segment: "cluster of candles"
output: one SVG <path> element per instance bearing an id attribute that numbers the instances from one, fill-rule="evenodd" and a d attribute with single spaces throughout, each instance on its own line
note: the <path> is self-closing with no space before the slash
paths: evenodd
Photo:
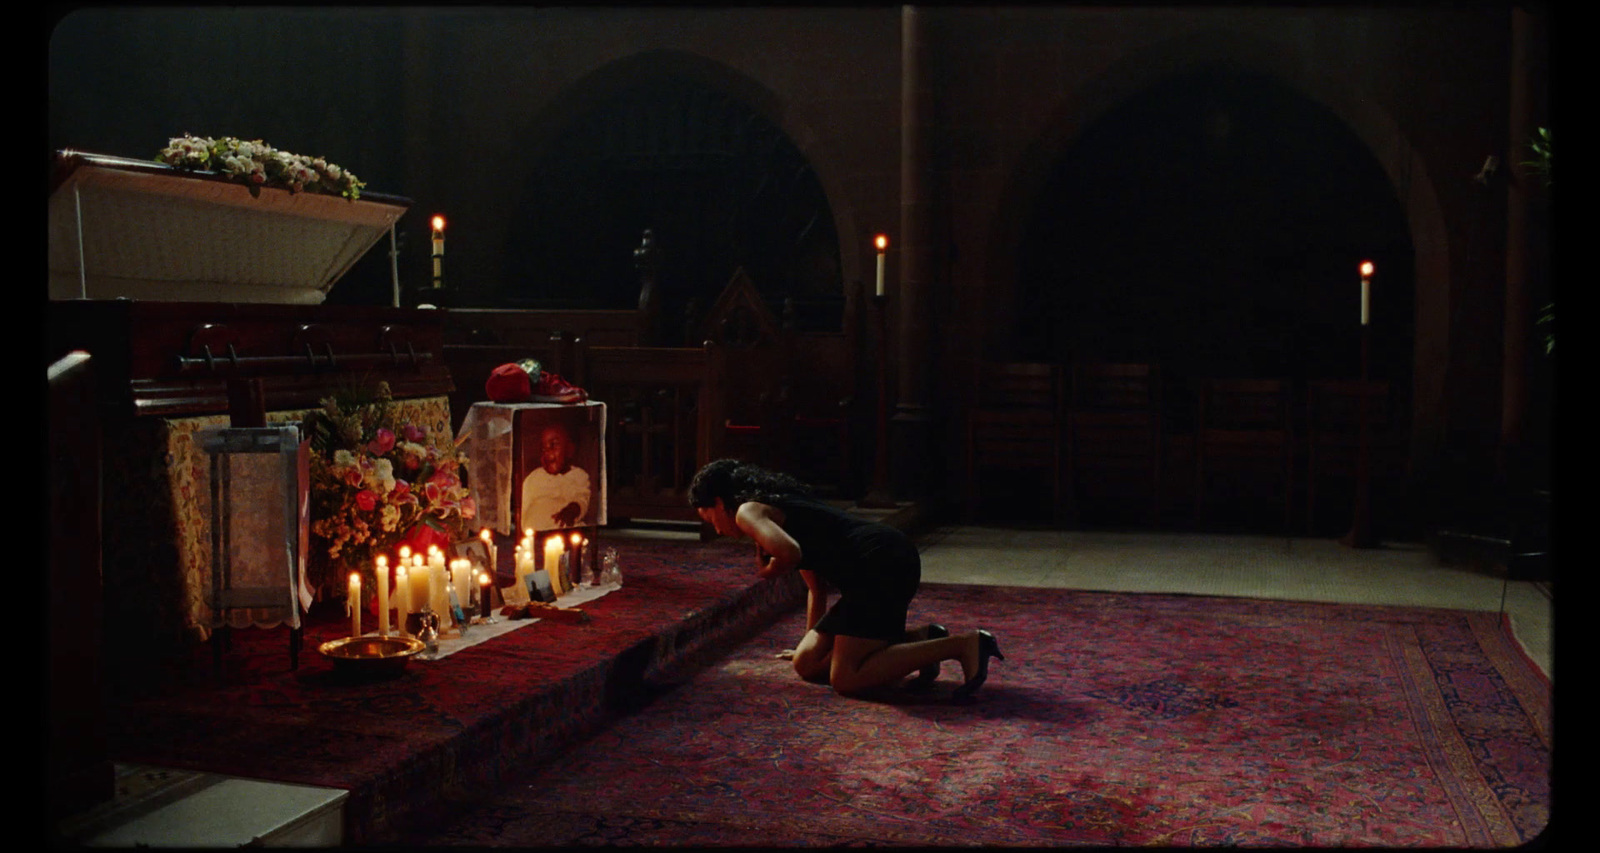
<path id="1" fill-rule="evenodd" d="M 480 616 L 488 618 L 492 577 L 487 569 L 475 571 L 471 560 L 460 558 L 447 561 L 442 549 L 435 545 L 429 547 L 426 555 L 413 553 L 408 546 L 401 546 L 393 572 L 393 598 L 389 589 L 390 568 L 387 556 L 379 554 L 375 559 L 375 576 L 377 580 L 378 632 L 381 637 L 391 634 L 391 610 L 395 611 L 400 619 L 392 628 L 395 633 L 404 633 L 404 622 L 408 615 L 428 610 L 441 615 L 456 615 L 458 621 L 467 621 L 463 610 L 474 598 L 478 601 Z M 361 636 L 362 584 L 360 572 L 350 574 L 347 604 L 351 620 L 351 636 Z M 493 544 L 486 529 L 481 535 L 490 548 L 490 565 L 493 565 Z M 474 580 L 478 589 L 474 597 Z"/>
<path id="2" fill-rule="evenodd" d="M 559 596 L 574 588 L 583 563 L 583 551 L 586 541 L 582 534 L 575 531 L 568 534 L 556 532 L 544 536 L 542 546 L 538 545 L 539 539 L 534 530 L 528 528 L 515 548 L 515 574 L 518 587 L 525 590 L 526 576 L 541 568 L 548 573 L 554 592 Z M 538 555 L 542 552 L 543 558 L 542 563 L 538 562 Z"/>

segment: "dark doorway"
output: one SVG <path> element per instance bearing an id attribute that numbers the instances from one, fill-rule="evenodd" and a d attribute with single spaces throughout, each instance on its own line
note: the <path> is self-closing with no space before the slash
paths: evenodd
<path id="1" fill-rule="evenodd" d="M 775 314 L 791 299 L 797 328 L 836 331 L 841 328 L 844 302 L 833 216 L 817 176 L 788 136 L 748 105 L 693 79 L 660 74 L 601 96 L 575 115 L 534 167 L 509 235 L 507 281 L 499 302 L 512 307 L 631 308 L 638 304 L 640 281 L 632 257 L 645 229 L 652 229 L 661 256 L 658 278 L 663 324 L 669 331 L 692 326 L 742 265 Z"/>
<path id="2" fill-rule="evenodd" d="M 1378 161 L 1333 113 L 1266 76 L 1219 68 L 1178 76 L 1120 104 L 1087 129 L 1062 155 L 1038 195 L 1019 257 L 1019 355 L 1042 360 L 1094 359 L 1159 362 L 1172 378 L 1211 376 L 1277 378 L 1356 377 L 1359 372 L 1359 261 L 1373 259 L 1372 374 L 1409 390 L 1413 349 L 1413 254 L 1404 212 Z"/>

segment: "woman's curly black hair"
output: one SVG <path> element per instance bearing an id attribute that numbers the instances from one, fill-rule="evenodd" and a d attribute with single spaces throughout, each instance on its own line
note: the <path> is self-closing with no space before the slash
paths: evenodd
<path id="1" fill-rule="evenodd" d="M 733 459 L 720 459 L 709 463 L 696 474 L 688 489 L 688 499 L 691 506 L 697 508 L 714 506 L 718 497 L 730 511 L 735 511 L 741 504 L 752 501 L 767 503 L 786 496 L 811 494 L 811 488 L 792 476 Z"/>

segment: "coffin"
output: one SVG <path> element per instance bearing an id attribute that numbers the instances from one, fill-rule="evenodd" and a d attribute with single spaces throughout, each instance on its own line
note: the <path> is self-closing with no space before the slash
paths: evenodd
<path id="1" fill-rule="evenodd" d="M 407 212 L 409 200 L 366 193 L 359 200 L 269 187 L 253 195 L 249 188 L 216 173 L 179 170 L 161 163 L 71 151 L 58 152 L 48 212 L 49 291 L 51 300 L 125 298 L 154 301 L 320 304 L 331 287 Z"/>
<path id="2" fill-rule="evenodd" d="M 406 420 L 424 425 L 448 443 L 453 432 L 448 397 L 454 385 L 442 359 L 443 311 L 320 304 L 330 287 L 393 226 L 411 202 L 369 193 L 357 201 L 264 187 L 258 196 L 220 176 L 176 170 L 163 164 L 73 152 L 58 152 L 49 209 L 50 283 L 46 338 L 51 357 L 81 349 L 95 358 L 97 414 L 105 448 L 103 541 L 108 670 L 129 678 L 161 658 L 153 652 L 207 637 L 217 622 L 206 601 L 209 573 L 204 455 L 192 439 L 197 430 L 228 425 L 242 412 L 270 423 L 297 421 L 323 398 L 387 383 Z"/>

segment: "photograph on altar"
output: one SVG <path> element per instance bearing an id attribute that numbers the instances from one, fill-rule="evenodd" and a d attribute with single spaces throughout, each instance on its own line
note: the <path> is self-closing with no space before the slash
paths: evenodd
<path id="1" fill-rule="evenodd" d="M 604 454 L 603 407 L 581 406 L 544 406 L 519 409 L 515 414 L 515 466 L 512 505 L 517 508 L 517 529 L 541 531 L 602 525 L 606 522 Z"/>
<path id="2" fill-rule="evenodd" d="M 474 572 L 493 572 L 489 542 L 482 538 L 473 538 L 453 543 L 451 549 L 455 558 L 465 560 L 472 568 Z"/>

